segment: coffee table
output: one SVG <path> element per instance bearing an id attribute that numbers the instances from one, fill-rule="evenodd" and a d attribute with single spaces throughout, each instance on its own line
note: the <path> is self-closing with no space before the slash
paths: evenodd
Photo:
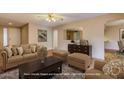
<path id="1" fill-rule="evenodd" d="M 62 71 L 62 63 L 63 63 L 62 59 L 52 56 L 48 57 L 47 57 L 45 62 L 43 64 L 38 58 L 37 60 L 33 60 L 30 62 L 23 64 L 19 66 L 19 78 L 22 79 L 36 79 L 45 78 L 43 79 L 51 78 L 54 74 L 59 73 L 63 72 Z"/>

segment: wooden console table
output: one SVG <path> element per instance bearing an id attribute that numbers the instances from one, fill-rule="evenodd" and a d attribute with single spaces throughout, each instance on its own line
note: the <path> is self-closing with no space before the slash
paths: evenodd
<path id="1" fill-rule="evenodd" d="M 71 53 L 82 53 L 86 54 L 90 56 L 92 56 L 92 46 L 90 45 L 82 45 L 72 44 L 68 44 L 68 51 Z"/>

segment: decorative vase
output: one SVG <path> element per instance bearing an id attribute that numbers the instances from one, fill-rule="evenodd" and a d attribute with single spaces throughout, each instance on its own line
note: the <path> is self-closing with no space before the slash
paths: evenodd
<path id="1" fill-rule="evenodd" d="M 38 49 L 38 56 L 41 62 L 41 63 L 45 63 L 47 55 L 47 48 L 45 47 L 41 47 L 43 48 Z"/>

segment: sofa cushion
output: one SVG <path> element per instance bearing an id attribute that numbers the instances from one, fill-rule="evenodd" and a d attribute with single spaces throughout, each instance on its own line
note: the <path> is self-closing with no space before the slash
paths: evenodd
<path id="1" fill-rule="evenodd" d="M 33 53 L 37 52 L 36 51 L 36 46 L 32 45 L 33 46 L 30 46 L 32 54 Z"/>
<path id="2" fill-rule="evenodd" d="M 29 44 L 25 44 L 20 46 L 23 48 L 24 52 L 24 54 L 29 54 L 27 52 L 31 50 L 27 50 L 31 47 L 30 46 Z"/>
<path id="3" fill-rule="evenodd" d="M 7 47 L 4 48 L 7 53 L 8 58 L 9 58 L 13 55 L 12 54 L 11 48 Z"/>
<path id="4" fill-rule="evenodd" d="M 8 59 L 8 63 L 15 62 L 19 62 L 23 60 L 23 56 L 18 55 L 16 56 L 12 56 L 12 57 Z"/>
<path id="5" fill-rule="evenodd" d="M 23 56 L 24 60 L 29 60 L 37 57 L 37 53 L 31 53 L 29 54 L 24 54 Z"/>
<path id="6" fill-rule="evenodd" d="M 21 55 L 22 55 L 24 51 L 22 47 L 17 47 L 18 54 Z"/>
<path id="7" fill-rule="evenodd" d="M 24 49 L 24 50 L 29 48 L 31 46 L 28 44 L 24 44 L 20 46 Z"/>
<path id="8" fill-rule="evenodd" d="M 13 56 L 16 56 L 18 54 L 17 47 L 13 47 L 11 48 Z"/>
<path id="9" fill-rule="evenodd" d="M 24 52 L 24 54 L 28 54 L 32 53 L 31 50 L 31 48 L 27 49 L 25 49 Z"/>

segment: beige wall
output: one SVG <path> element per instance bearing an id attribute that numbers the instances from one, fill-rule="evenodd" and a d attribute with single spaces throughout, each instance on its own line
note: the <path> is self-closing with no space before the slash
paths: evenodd
<path id="1" fill-rule="evenodd" d="M 27 24 L 21 27 L 21 44 L 28 44 L 29 43 L 28 40 L 29 42 L 28 38 L 29 40 L 28 36 L 29 24 Z"/>
<path id="2" fill-rule="evenodd" d="M 42 27 L 34 25 L 30 23 L 31 24 L 27 24 L 21 27 L 22 28 L 8 27 L 9 35 L 9 44 L 10 46 L 13 45 L 27 44 L 30 43 L 37 43 L 45 46 L 49 49 L 52 49 L 53 45 L 52 46 L 53 40 L 53 33 L 51 28 Z M 47 30 L 47 42 L 38 42 L 38 29 L 43 29 Z M 0 48 L 1 48 L 3 43 L 2 40 L 3 42 L 2 26 L 0 28 Z"/>
<path id="3" fill-rule="evenodd" d="M 29 43 L 37 43 L 45 46 L 49 49 L 52 49 L 52 41 L 53 37 L 52 39 L 53 34 L 52 30 L 49 28 L 38 26 L 35 25 L 30 23 L 29 26 Z M 38 29 L 43 29 L 47 30 L 47 42 L 38 42 Z"/>
<path id="4" fill-rule="evenodd" d="M 53 47 L 55 50 L 58 46 L 58 32 L 59 31 L 55 30 L 53 32 Z"/>
<path id="5" fill-rule="evenodd" d="M 119 30 L 122 28 L 124 28 L 124 25 L 117 25 L 115 26 L 107 26 L 105 30 L 105 37 L 107 41 L 106 43 L 105 41 L 105 49 L 110 49 L 119 50 L 118 43 L 117 43 L 119 40 Z"/>
<path id="6" fill-rule="evenodd" d="M 21 44 L 29 44 L 27 43 L 31 44 L 35 43 L 46 46 L 48 49 L 52 49 L 52 30 L 49 28 L 47 28 L 35 25 L 31 23 L 30 23 L 22 27 L 21 28 Z M 47 30 L 47 42 L 38 42 L 38 29 L 43 29 Z"/>
<path id="7" fill-rule="evenodd" d="M 0 26 L 0 50 L 2 48 L 3 44 L 3 28 L 4 27 Z"/>
<path id="8" fill-rule="evenodd" d="M 20 34 L 21 36 L 20 32 L 20 28 L 10 27 L 8 27 L 9 37 L 9 43 L 10 47 L 12 45 L 20 45 Z"/>
<path id="9" fill-rule="evenodd" d="M 83 38 L 89 40 L 89 42 L 92 46 L 92 56 L 93 58 L 104 59 L 104 26 L 106 22 L 113 20 L 124 18 L 124 14 L 109 14 L 101 16 L 94 18 L 88 19 L 75 22 L 69 23 L 64 25 L 58 26 L 52 29 L 57 30 L 58 30 L 59 34 L 58 33 L 59 37 L 58 35 L 59 39 L 58 37 L 59 43 L 59 47 L 60 49 L 64 49 L 67 50 L 67 47 L 68 41 L 64 40 L 63 36 L 64 38 L 63 33 L 64 29 L 73 28 L 80 29 L 80 28 L 82 29 L 83 27 Z"/>

